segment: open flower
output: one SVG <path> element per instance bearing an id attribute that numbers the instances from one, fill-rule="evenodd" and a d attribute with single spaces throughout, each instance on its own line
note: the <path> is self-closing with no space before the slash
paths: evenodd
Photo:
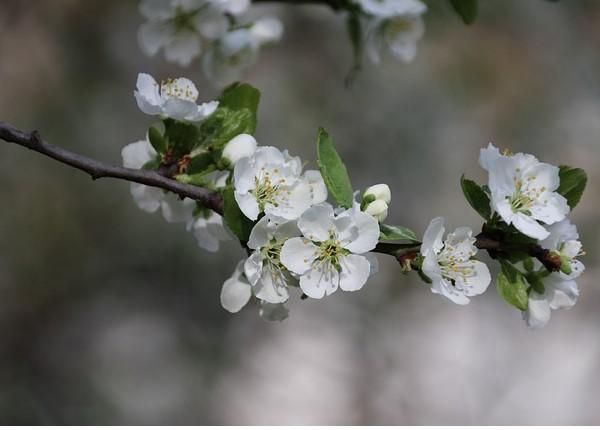
<path id="1" fill-rule="evenodd" d="M 324 186 L 322 178 L 318 180 L 312 172 L 309 177 L 302 175 L 302 163 L 299 157 L 291 157 L 286 151 L 282 152 L 276 148 L 267 146 L 258 148 L 252 157 L 243 158 L 235 165 L 234 172 L 235 198 L 241 210 L 249 219 L 256 220 L 262 211 L 272 219 L 276 217 L 284 220 L 291 220 L 296 219 L 313 204 L 322 202 L 326 197 L 326 193 L 323 193 Z"/>
<path id="2" fill-rule="evenodd" d="M 422 271 L 431 281 L 431 291 L 442 295 L 457 304 L 465 305 L 469 303 L 469 297 L 484 293 L 491 280 L 490 272 L 485 264 L 473 259 L 478 249 L 474 245 L 475 239 L 470 228 L 464 227 L 458 228 L 443 241 L 443 237 L 445 230 L 443 218 L 439 217 L 432 220 L 425 232 L 420 250 L 423 257 Z"/>
<path id="3" fill-rule="evenodd" d="M 218 101 L 213 101 L 198 105 L 196 102 L 198 98 L 198 91 L 193 82 L 185 78 L 170 79 L 163 81 L 159 85 L 153 77 L 144 73 L 139 73 L 137 80 L 137 89 L 134 93 L 138 106 L 144 113 L 151 115 L 161 115 L 174 119 L 194 122 L 202 120 L 212 114 L 218 108 Z"/>
<path id="4" fill-rule="evenodd" d="M 381 52 L 387 49 L 402 62 L 407 63 L 412 61 L 416 55 L 417 49 L 417 43 L 422 37 L 424 33 L 424 25 L 421 15 L 427 11 L 426 5 L 418 0 L 356 0 L 360 7 L 368 16 L 365 23 L 366 50 L 373 63 L 380 63 Z"/>
<path id="5" fill-rule="evenodd" d="M 366 282 L 371 272 L 371 261 L 363 255 L 375 247 L 379 237 L 379 226 L 376 219 L 355 207 L 335 215 L 333 207 L 326 202 L 314 206 L 304 212 L 298 221 L 298 226 L 304 237 L 292 238 L 285 242 L 281 251 L 281 263 L 300 278 L 300 287 L 307 296 L 318 299 L 331 294 L 339 288 L 345 291 L 355 291 L 361 289 Z"/>
<path id="6" fill-rule="evenodd" d="M 131 193 L 135 201 L 139 208 L 147 212 L 154 213 L 160 208 L 164 218 L 170 223 L 189 222 L 193 219 L 193 211 L 196 205 L 192 199 L 186 198 L 182 200 L 176 194 L 165 191 L 159 188 L 152 187 L 141 184 L 131 183 Z M 140 169 L 147 163 L 154 160 L 158 155 L 148 140 L 143 140 L 126 145 L 122 150 L 123 165 L 127 168 Z"/>
<path id="7" fill-rule="evenodd" d="M 239 312 L 248 302 L 252 296 L 252 287 L 249 282 L 244 273 L 244 259 L 238 263 L 232 276 L 224 282 L 221 292 L 220 297 L 223 308 L 232 313 Z M 259 313 L 261 317 L 268 321 L 281 321 L 288 317 L 289 311 L 283 302 L 275 304 L 261 301 L 259 303 L 260 308 Z"/>
<path id="8" fill-rule="evenodd" d="M 283 32 L 283 26 L 278 19 L 271 17 L 263 17 L 246 27 L 233 29 L 224 34 L 211 47 L 203 58 L 203 70 L 210 80 L 221 85 L 240 79 L 242 72 L 256 62 L 261 46 L 279 40 Z"/>
<path id="9" fill-rule="evenodd" d="M 539 162 L 533 155 L 519 153 L 512 155 L 506 155 L 500 154 L 499 150 L 490 143 L 487 148 L 481 150 L 480 165 L 489 172 L 489 179 L 488 184 L 492 197 L 491 201 L 492 207 L 508 225 L 512 224 L 522 233 L 530 237 L 541 240 L 549 236 L 549 230 L 537 221 L 540 221 L 547 225 L 563 220 L 569 212 L 569 207 L 565 198 L 556 192 L 560 184 L 558 167 Z"/>
<path id="10" fill-rule="evenodd" d="M 216 39 L 226 32 L 228 25 L 226 13 L 235 15 L 244 12 L 249 4 L 249 0 L 143 0 L 140 5 L 140 12 L 147 20 L 140 28 L 138 35 L 142 50 L 149 56 L 154 56 L 163 48 L 166 60 L 185 66 L 189 65 L 193 59 L 201 54 L 203 44 Z"/>
<path id="11" fill-rule="evenodd" d="M 297 285 L 296 281 L 280 261 L 280 254 L 284 242 L 291 237 L 299 236 L 300 232 L 294 221 L 279 223 L 274 222 L 265 216 L 253 228 L 247 246 L 254 251 L 244 263 L 244 270 L 246 277 L 254 289 L 254 294 L 257 298 L 269 303 L 285 303 L 289 298 L 288 288 L 292 285 Z"/>
<path id="12" fill-rule="evenodd" d="M 568 268 L 567 273 L 562 272 L 553 272 L 540 279 L 544 292 L 539 292 L 532 289 L 529 294 L 528 309 L 523 312 L 523 317 L 529 327 L 538 328 L 545 326 L 550 319 L 552 310 L 563 309 L 569 309 L 576 304 L 579 294 L 579 290 L 575 280 L 584 271 L 585 267 L 577 258 L 582 252 L 582 247 L 576 227 L 567 219 L 549 226 L 550 236 L 540 243 L 541 246 L 558 254 L 563 262 Z M 541 264 L 535 261 L 535 270 L 541 270 Z"/>

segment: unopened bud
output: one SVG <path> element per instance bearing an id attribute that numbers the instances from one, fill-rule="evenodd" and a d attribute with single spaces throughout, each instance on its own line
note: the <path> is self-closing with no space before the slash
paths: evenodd
<path id="1" fill-rule="evenodd" d="M 364 212 L 368 213 L 378 220 L 379 222 L 383 222 L 387 218 L 388 212 L 388 206 L 385 201 L 377 199 L 369 204 L 365 207 Z"/>
<path id="2" fill-rule="evenodd" d="M 234 166 L 241 158 L 249 157 L 253 155 L 257 147 L 257 143 L 254 137 L 248 134 L 239 134 L 228 142 L 223 150 L 222 156 L 225 165 Z"/>
<path id="3" fill-rule="evenodd" d="M 386 184 L 377 184 L 368 188 L 363 194 L 363 199 L 372 194 L 377 200 L 381 200 L 387 204 L 385 205 L 389 205 L 391 201 L 391 192 L 389 186 Z"/>

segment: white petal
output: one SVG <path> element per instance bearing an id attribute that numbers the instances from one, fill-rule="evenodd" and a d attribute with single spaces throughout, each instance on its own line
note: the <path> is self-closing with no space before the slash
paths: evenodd
<path id="1" fill-rule="evenodd" d="M 480 150 L 479 163 L 481 167 L 489 172 L 492 168 L 492 167 L 497 161 L 501 156 L 499 149 L 490 142 L 487 147 Z"/>
<path id="2" fill-rule="evenodd" d="M 178 99 L 169 99 L 164 103 L 163 108 L 163 113 L 167 116 L 174 119 L 179 120 L 186 120 L 195 116 L 197 112 L 197 107 L 196 103 L 188 100 Z"/>
<path id="3" fill-rule="evenodd" d="M 569 309 L 575 305 L 579 296 L 579 290 L 575 281 L 573 280 L 563 280 L 557 273 L 553 273 L 544 280 L 544 285 L 546 289 L 546 294 L 550 306 L 552 310 L 561 309 Z"/>
<path id="4" fill-rule="evenodd" d="M 268 217 L 263 217 L 256 223 L 252 230 L 247 244 L 250 249 L 258 249 L 264 246 L 268 243 L 275 231 L 277 226 L 270 221 Z"/>
<path id="5" fill-rule="evenodd" d="M 358 229 L 358 236 L 343 246 L 354 254 L 361 254 L 367 252 L 375 248 L 379 240 L 380 231 L 379 228 L 379 224 L 374 217 L 364 212 L 354 211 L 353 219 L 354 227 Z"/>
<path id="6" fill-rule="evenodd" d="M 255 251 L 255 252 L 251 254 L 249 258 L 245 260 L 244 265 L 244 272 L 246 277 L 251 285 L 256 285 L 260 279 L 262 275 L 263 269 L 263 264 L 262 257 L 259 251 Z"/>
<path id="7" fill-rule="evenodd" d="M 541 246 L 547 249 L 554 250 L 558 250 L 560 244 L 570 241 L 575 241 L 579 239 L 579 235 L 576 226 L 567 219 L 556 223 L 555 223 L 548 227 L 550 234 L 544 241 L 540 242 Z"/>
<path id="8" fill-rule="evenodd" d="M 256 297 L 269 303 L 285 303 L 289 298 L 286 280 L 277 273 L 274 274 L 265 268 L 259 281 L 254 287 L 254 293 Z"/>
<path id="9" fill-rule="evenodd" d="M 182 66 L 188 66 L 194 58 L 200 55 L 201 51 L 201 42 L 196 33 L 189 32 L 175 37 L 164 49 L 166 61 L 174 62 Z"/>
<path id="10" fill-rule="evenodd" d="M 339 273 L 330 265 L 314 265 L 312 269 L 300 277 L 300 287 L 304 293 L 309 297 L 317 299 L 323 298 L 326 294 L 329 295 L 337 290 L 339 283 Z"/>
<path id="11" fill-rule="evenodd" d="M 267 321 L 274 322 L 279 322 L 285 320 L 289 315 L 289 309 L 282 303 L 277 304 L 273 304 L 266 302 L 261 302 L 260 306 L 259 315 Z"/>
<path id="12" fill-rule="evenodd" d="M 566 199 L 562 196 L 556 193 L 546 193 L 539 198 L 539 199 L 535 201 L 531 208 L 532 217 L 547 224 L 552 224 L 564 220 L 570 209 Z"/>
<path id="13" fill-rule="evenodd" d="M 484 293 L 487 289 L 491 281 L 491 276 L 488 267 L 482 262 L 475 260 L 471 260 L 463 263 L 458 263 L 456 267 L 461 268 L 470 269 L 473 274 L 467 277 L 456 277 L 455 286 L 463 290 L 466 296 L 472 296 Z"/>
<path id="14" fill-rule="evenodd" d="M 216 235 L 214 233 L 206 219 L 202 218 L 199 218 L 193 222 L 193 234 L 195 238 L 198 245 L 202 248 L 210 252 L 218 252 L 220 245 L 220 238 Z"/>
<path id="15" fill-rule="evenodd" d="M 377 184 L 367 188 L 363 194 L 363 196 L 372 195 L 374 196 L 376 200 L 382 200 L 389 205 L 391 201 L 391 190 L 387 184 Z"/>
<path id="16" fill-rule="evenodd" d="M 467 227 L 458 227 L 455 231 L 448 235 L 444 243 L 444 249 L 442 252 L 444 260 L 447 260 L 451 258 L 455 261 L 460 262 L 466 262 L 477 253 L 477 249 L 473 244 L 475 240 L 472 235 L 472 230 Z"/>
<path id="17" fill-rule="evenodd" d="M 173 33 L 171 27 L 165 25 L 161 22 L 154 22 L 147 22 L 141 25 L 138 32 L 138 38 L 141 49 L 147 56 L 155 56 L 161 48 L 170 42 Z"/>
<path id="18" fill-rule="evenodd" d="M 161 101 L 159 93 L 159 86 L 152 76 L 141 72 L 138 76 L 136 85 L 137 89 L 134 93 L 138 106 L 142 112 L 151 115 L 155 115 L 161 113 L 162 110 L 161 105 Z"/>
<path id="19" fill-rule="evenodd" d="M 195 112 L 187 117 L 186 116 L 186 120 L 193 122 L 197 122 L 202 120 L 212 115 L 218 107 L 219 103 L 218 101 L 210 101 L 197 106 Z"/>
<path id="20" fill-rule="evenodd" d="M 250 158 L 242 158 L 239 162 L 235 164 L 234 171 L 234 184 L 236 192 L 241 193 L 246 193 L 254 188 L 255 184 L 255 179 L 257 170 L 254 165 L 254 157 Z"/>
<path id="21" fill-rule="evenodd" d="M 442 277 L 438 279 L 432 279 L 431 291 L 437 294 L 439 294 L 456 304 L 462 305 L 466 305 L 471 301 L 463 292 L 458 290 L 452 285 L 450 281 Z"/>
<path id="22" fill-rule="evenodd" d="M 274 42 L 280 39 L 283 33 L 283 25 L 279 19 L 272 17 L 263 17 L 254 22 L 254 23 L 250 28 L 251 33 L 255 36 L 259 43 L 262 44 Z"/>
<path id="23" fill-rule="evenodd" d="M 552 192 L 556 190 L 560 184 L 559 173 L 559 168 L 546 163 L 536 163 L 528 166 L 522 173 L 522 178 L 524 183 L 525 189 L 538 189 L 545 188 L 547 191 Z"/>
<path id="24" fill-rule="evenodd" d="M 318 241 L 324 241 L 330 238 L 330 231 L 335 229 L 332 219 L 333 219 L 334 215 L 332 206 L 326 203 L 322 203 L 311 207 L 303 213 L 298 221 L 298 227 L 305 237 L 311 240 Z"/>
<path id="25" fill-rule="evenodd" d="M 134 169 L 140 169 L 148 162 L 156 158 L 157 154 L 151 144 L 146 140 L 142 140 L 137 142 L 126 145 L 121 152 L 124 167 Z"/>
<path id="26" fill-rule="evenodd" d="M 304 174 L 305 179 L 307 180 L 311 188 L 312 196 L 312 205 L 318 204 L 324 202 L 327 198 L 327 189 L 320 172 L 316 170 L 307 170 Z"/>
<path id="27" fill-rule="evenodd" d="M 283 265 L 292 272 L 298 274 L 303 274 L 310 270 L 311 266 L 317 255 L 319 249 L 313 243 L 304 238 L 291 238 L 285 242 L 281 250 L 280 259 Z"/>
<path id="28" fill-rule="evenodd" d="M 437 217 L 432 220 L 429 224 L 424 234 L 422 244 L 420 250 L 421 254 L 425 255 L 432 252 L 435 254 L 439 253 L 443 246 L 442 238 L 445 231 L 445 226 L 444 228 L 445 220 L 441 217 Z"/>
<path id="29" fill-rule="evenodd" d="M 523 314 L 523 318 L 530 328 L 540 328 L 544 326 L 549 322 L 551 314 L 549 303 L 542 295 L 532 292 L 530 295 L 528 303 L 528 309 Z"/>
<path id="30" fill-rule="evenodd" d="M 356 291 L 361 289 L 366 282 L 370 274 L 370 263 L 365 257 L 351 254 L 340 258 L 341 271 L 340 274 L 340 281 L 339 285 L 342 290 L 347 291 Z"/>
<path id="31" fill-rule="evenodd" d="M 279 204 L 276 206 L 269 204 L 265 205 L 265 214 L 272 215 L 288 220 L 293 220 L 297 219 L 311 206 L 312 202 L 311 189 L 309 184 L 304 181 L 298 181 L 294 186 L 284 191 L 283 197 L 279 199 Z"/>
<path id="32" fill-rule="evenodd" d="M 256 199 L 253 194 L 247 193 L 241 194 L 236 191 L 234 194 L 235 199 L 240 209 L 245 216 L 252 220 L 256 220 L 260 212 L 260 208 Z"/>
<path id="33" fill-rule="evenodd" d="M 251 297 L 251 287 L 241 275 L 241 261 L 237 267 L 233 275 L 224 282 L 221 292 L 220 297 L 222 307 L 232 313 L 238 312 L 244 307 Z"/>
<path id="34" fill-rule="evenodd" d="M 161 205 L 162 200 L 164 196 L 164 191 L 161 189 L 140 184 L 132 183 L 130 187 L 131 193 L 135 202 L 140 209 L 152 213 L 158 210 Z"/>
<path id="35" fill-rule="evenodd" d="M 535 239 L 542 240 L 548 237 L 549 232 L 533 218 L 522 213 L 516 213 L 512 219 L 513 224 L 517 230 L 530 237 Z"/>
<path id="36" fill-rule="evenodd" d="M 163 19 L 167 19 L 173 16 L 174 10 L 170 2 L 163 0 L 141 0 L 139 7 L 139 11 L 145 18 L 155 20 Z"/>
<path id="37" fill-rule="evenodd" d="M 161 206 L 163 216 L 167 222 L 171 223 L 188 222 L 193 219 L 193 212 L 196 204 L 192 199 L 186 198 L 182 200 L 180 197 L 173 193 L 168 192 L 164 194 Z"/>

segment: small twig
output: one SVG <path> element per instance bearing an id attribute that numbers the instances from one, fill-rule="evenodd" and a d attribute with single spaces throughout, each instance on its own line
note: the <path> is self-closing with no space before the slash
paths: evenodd
<path id="1" fill-rule="evenodd" d="M 202 205 L 220 214 L 223 214 L 223 202 L 221 197 L 218 193 L 204 188 L 182 183 L 164 176 L 155 171 L 131 169 L 109 165 L 64 149 L 46 142 L 40 136 L 39 132 L 35 131 L 28 133 L 22 131 L 5 122 L 0 122 L 0 139 L 10 143 L 14 143 L 40 153 L 89 174 L 93 180 L 101 178 L 115 178 L 159 188 L 175 193 L 182 197 L 187 197 L 197 201 Z"/>

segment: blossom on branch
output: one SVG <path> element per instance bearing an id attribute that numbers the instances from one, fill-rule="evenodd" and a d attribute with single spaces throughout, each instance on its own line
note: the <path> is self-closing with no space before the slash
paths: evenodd
<path id="1" fill-rule="evenodd" d="M 193 122 L 201 121 L 210 115 L 218 108 L 218 101 L 212 101 L 200 104 L 196 103 L 199 94 L 197 89 L 193 82 L 186 78 L 169 79 L 162 81 L 160 86 L 152 76 L 141 72 L 138 76 L 136 85 L 137 89 L 134 93 L 138 106 L 143 112 L 149 115 L 159 115 L 177 120 L 183 120 Z"/>
<path id="2" fill-rule="evenodd" d="M 364 254 L 375 248 L 379 238 L 379 226 L 377 220 L 355 206 L 336 215 L 332 206 L 326 202 L 312 207 L 302 214 L 298 221 L 298 227 L 304 237 L 292 238 L 285 242 L 281 251 L 281 261 L 286 268 L 299 277 L 301 290 L 309 297 L 319 299 L 334 292 L 339 288 L 345 291 L 356 291 L 363 287 L 371 273 L 371 262 Z"/>
<path id="3" fill-rule="evenodd" d="M 445 222 L 444 218 L 438 217 L 431 221 L 425 232 L 420 251 L 423 257 L 422 270 L 423 274 L 431 280 L 431 292 L 442 295 L 456 304 L 466 305 L 470 301 L 469 297 L 481 294 L 485 292 L 491 280 L 491 276 L 489 270 L 485 264 L 473 259 L 478 250 L 474 245 L 475 239 L 470 228 L 464 227 L 458 228 L 444 240 Z"/>
<path id="4" fill-rule="evenodd" d="M 479 160 L 480 164 L 489 174 L 488 186 L 491 194 L 491 203 L 492 207 L 508 225 L 513 225 L 517 230 L 530 237 L 540 240 L 545 239 L 550 234 L 546 226 L 563 220 L 569 212 L 569 208 L 566 198 L 556 192 L 560 184 L 559 171 L 558 167 L 539 162 L 533 155 L 520 153 L 514 154 L 500 154 L 499 150 L 490 143 L 487 148 L 482 149 Z"/>

